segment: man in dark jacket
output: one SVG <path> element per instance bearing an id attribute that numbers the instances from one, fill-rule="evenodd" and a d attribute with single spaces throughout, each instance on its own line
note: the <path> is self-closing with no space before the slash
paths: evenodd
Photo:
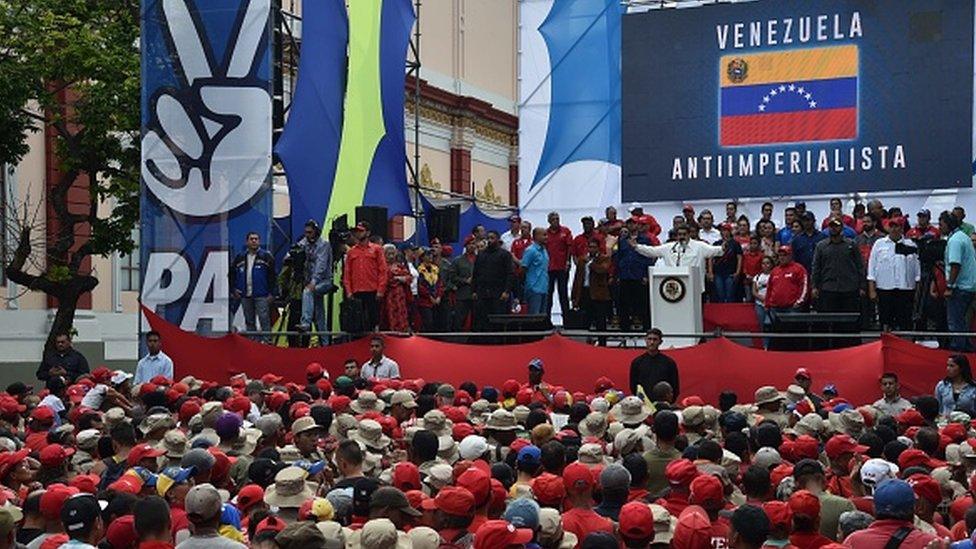
<path id="1" fill-rule="evenodd" d="M 859 294 L 863 294 L 866 282 L 865 271 L 860 251 L 853 241 L 842 236 L 843 225 L 840 219 L 834 218 L 829 221 L 829 238 L 816 244 L 813 259 L 811 277 L 811 296 L 817 310 L 821 312 L 855 312 L 859 310 Z"/>
<path id="2" fill-rule="evenodd" d="M 36 373 L 38 379 L 45 382 L 53 375 L 66 377 L 71 383 L 80 376 L 90 372 L 89 366 L 85 357 L 72 347 L 71 335 L 65 333 L 56 335 L 54 352 L 45 355 Z"/>
<path id="3" fill-rule="evenodd" d="M 487 248 L 477 255 L 474 265 L 472 280 L 473 297 L 476 301 L 475 320 L 475 328 L 481 331 L 489 331 L 489 315 L 506 313 L 511 290 L 514 286 L 514 273 L 512 255 L 500 246 L 500 237 L 497 231 L 489 231 Z"/>
<path id="4" fill-rule="evenodd" d="M 627 228 L 621 231 L 621 236 L 618 242 L 618 247 L 613 257 L 616 275 L 619 282 L 619 299 L 618 304 L 619 326 L 622 331 L 628 331 L 632 329 L 632 316 L 637 315 L 644 330 L 650 325 L 650 316 L 648 286 L 648 267 L 653 264 L 654 260 L 639 254 L 629 240 L 629 236 L 635 228 L 631 218 L 627 223 Z M 636 242 L 640 244 L 651 245 L 650 241 L 645 234 L 638 234 Z"/>
<path id="5" fill-rule="evenodd" d="M 240 300 L 244 315 L 246 331 L 255 331 L 259 322 L 261 331 L 266 332 L 271 331 L 271 307 L 274 297 L 276 282 L 275 261 L 270 252 L 261 248 L 259 233 L 249 232 L 246 238 L 246 250 L 235 257 L 232 266 L 233 297 Z M 260 340 L 267 341 L 268 336 L 261 336 Z"/>
<path id="6" fill-rule="evenodd" d="M 447 272 L 447 290 L 454 295 L 454 307 L 451 322 L 451 330 L 457 332 L 463 331 L 467 318 L 474 308 L 472 284 L 474 266 L 477 256 L 477 241 L 474 235 L 469 235 L 465 240 L 463 254 L 453 260 Z"/>
<path id="7" fill-rule="evenodd" d="M 673 399 L 677 401 L 680 389 L 678 370 L 674 360 L 660 352 L 659 348 L 663 340 L 663 333 L 657 328 L 653 328 L 646 334 L 646 351 L 632 361 L 630 371 L 630 388 L 632 394 L 637 395 L 639 386 L 646 397 L 651 400 L 654 386 L 661 381 L 665 381 L 671 386 Z"/>

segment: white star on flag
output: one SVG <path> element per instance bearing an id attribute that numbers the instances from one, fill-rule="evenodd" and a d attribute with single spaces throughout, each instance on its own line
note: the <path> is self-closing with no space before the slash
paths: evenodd
<path id="1" fill-rule="evenodd" d="M 810 107 L 811 108 L 816 108 L 817 104 L 816 101 L 812 101 L 809 103 Z"/>
<path id="2" fill-rule="evenodd" d="M 805 90 L 802 86 L 797 89 L 798 93 L 802 94 L 806 91 Z"/>
<path id="3" fill-rule="evenodd" d="M 795 91 L 796 87 L 794 84 L 790 84 L 789 86 L 789 90 L 791 91 Z"/>
<path id="4" fill-rule="evenodd" d="M 766 105 L 760 104 L 758 108 L 760 112 L 762 112 L 766 110 Z"/>
<path id="5" fill-rule="evenodd" d="M 772 89 L 774 90 L 771 90 L 770 95 L 771 96 L 775 97 L 778 93 L 776 89 Z"/>
<path id="6" fill-rule="evenodd" d="M 807 93 L 805 96 L 806 99 L 809 100 L 813 97 L 812 96 L 810 93 Z"/>
<path id="7" fill-rule="evenodd" d="M 784 85 L 780 85 L 779 87 L 779 91 L 782 92 L 786 91 L 786 86 Z"/>
<path id="8" fill-rule="evenodd" d="M 768 103 L 770 100 L 769 96 L 765 96 L 764 95 L 763 100 L 764 103 Z"/>

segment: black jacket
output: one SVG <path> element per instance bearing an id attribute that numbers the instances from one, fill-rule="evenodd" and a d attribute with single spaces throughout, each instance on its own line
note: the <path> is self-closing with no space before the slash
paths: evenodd
<path id="1" fill-rule="evenodd" d="M 489 247 L 478 254 L 474 266 L 472 284 L 473 289 L 477 294 L 479 299 L 499 297 L 503 292 L 511 292 L 514 286 L 514 272 L 512 256 L 509 252 L 499 247 L 493 248 Z"/>
<path id="2" fill-rule="evenodd" d="M 673 390 L 673 397 L 677 399 L 680 391 L 678 370 L 674 360 L 660 352 L 652 356 L 645 352 L 632 361 L 630 371 L 630 388 L 632 394 L 637 394 L 637 386 L 640 385 L 648 399 L 653 400 L 653 389 L 656 384 L 662 381 L 668 382 Z"/>
<path id="3" fill-rule="evenodd" d="M 50 377 L 50 370 L 55 367 L 62 367 L 66 372 L 66 376 L 71 383 L 80 376 L 90 372 L 89 366 L 85 357 L 79 352 L 73 348 L 69 348 L 63 355 L 56 351 L 48 354 L 42 359 L 35 376 L 40 380 L 46 382 Z"/>

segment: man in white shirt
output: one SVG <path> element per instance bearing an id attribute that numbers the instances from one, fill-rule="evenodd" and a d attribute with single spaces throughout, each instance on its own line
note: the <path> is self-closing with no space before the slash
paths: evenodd
<path id="1" fill-rule="evenodd" d="M 704 242 L 710 245 L 713 245 L 721 240 L 721 234 L 719 230 L 714 227 L 714 218 L 712 213 L 707 208 L 700 213 L 698 220 L 700 228 L 699 229 L 699 238 Z"/>
<path id="2" fill-rule="evenodd" d="M 638 244 L 635 239 L 631 236 L 631 244 L 639 254 L 652 258 L 660 258 L 664 266 L 698 266 L 703 280 L 705 272 L 704 268 L 706 259 L 723 255 L 723 245 L 710 245 L 700 241 L 690 240 L 688 225 L 680 225 L 675 230 L 676 241 L 667 243 L 657 246 Z"/>
<path id="3" fill-rule="evenodd" d="M 371 359 L 363 364 L 360 370 L 361 377 L 365 379 L 375 378 L 380 379 L 400 379 L 399 365 L 393 360 L 387 357 L 383 354 L 384 348 L 384 343 L 381 337 L 377 336 L 372 338 L 370 343 Z"/>
<path id="4" fill-rule="evenodd" d="M 501 247 L 507 251 L 511 252 L 511 246 L 513 242 L 521 237 L 521 220 L 519 216 L 515 215 L 509 217 L 510 226 L 510 230 L 500 236 Z"/>
<path id="5" fill-rule="evenodd" d="M 912 407 L 912 403 L 900 395 L 900 386 L 898 377 L 895 373 L 887 372 L 880 377 L 880 383 L 883 397 L 872 404 L 873 406 L 883 414 L 891 417 L 895 417 Z"/>
<path id="6" fill-rule="evenodd" d="M 146 344 L 149 353 L 138 362 L 133 383 L 137 385 L 149 382 L 152 378 L 160 375 L 172 381 L 174 373 L 172 360 L 161 349 L 161 335 L 155 331 L 148 331 L 146 338 Z"/>
<path id="7" fill-rule="evenodd" d="M 888 237 L 877 240 L 872 247 L 868 261 L 867 277 L 868 283 L 868 296 L 878 304 L 879 321 L 883 329 L 898 330 L 910 330 L 912 326 L 912 315 L 915 291 L 920 278 L 920 266 L 917 248 L 913 241 L 903 237 L 905 222 L 903 218 L 889 220 Z"/>

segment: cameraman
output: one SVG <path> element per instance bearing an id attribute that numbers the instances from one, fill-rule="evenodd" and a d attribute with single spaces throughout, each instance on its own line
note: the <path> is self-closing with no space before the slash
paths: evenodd
<path id="1" fill-rule="evenodd" d="M 283 261 L 283 266 L 278 277 L 278 285 L 281 297 L 285 302 L 287 322 L 287 331 L 292 332 L 298 331 L 298 327 L 300 323 L 302 303 L 302 294 L 305 286 L 304 279 L 305 251 L 300 241 L 291 247 Z M 307 336 L 303 338 L 298 336 L 290 335 L 288 341 L 288 347 L 307 347 Z"/>
<path id="2" fill-rule="evenodd" d="M 325 312 L 323 296 L 334 291 L 335 287 L 333 280 L 332 252 L 330 243 L 322 237 L 321 231 L 317 223 L 313 220 L 308 220 L 304 226 L 304 237 L 299 244 L 305 252 L 304 272 L 302 296 L 301 319 L 297 328 L 301 331 L 307 331 L 311 330 L 314 314 L 314 325 L 317 331 L 326 331 Z M 321 344 L 326 341 L 326 337 L 319 337 Z"/>
<path id="3" fill-rule="evenodd" d="M 911 240 L 903 237 L 907 221 L 901 217 L 890 219 L 888 225 L 888 237 L 876 241 L 871 250 L 868 261 L 867 275 L 869 299 L 878 303 L 879 321 L 883 330 L 911 330 L 913 325 L 912 321 L 913 303 L 916 287 L 920 279 L 920 264 L 916 244 Z"/>

